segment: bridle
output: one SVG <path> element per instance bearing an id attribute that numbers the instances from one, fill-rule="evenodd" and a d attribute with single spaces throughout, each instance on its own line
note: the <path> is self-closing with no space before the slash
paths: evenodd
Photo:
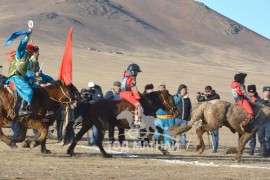
<path id="1" fill-rule="evenodd" d="M 44 89 L 40 87 L 42 93 L 44 94 L 52 100 L 56 102 L 63 103 L 64 104 L 68 104 L 72 102 L 71 98 L 65 93 L 62 87 L 62 86 L 59 85 L 59 86 L 61 90 L 63 95 L 58 99 L 56 99 L 52 97 L 50 97 L 47 93 L 45 89 L 44 91 Z M 61 99 L 63 98 L 65 97 L 69 100 L 65 102 L 66 101 L 62 102 Z"/>
<path id="2" fill-rule="evenodd" d="M 161 93 L 162 100 L 162 104 L 169 109 L 169 110 L 173 115 L 175 111 L 174 112 L 175 107 L 171 106 L 165 99 L 164 95 Z"/>

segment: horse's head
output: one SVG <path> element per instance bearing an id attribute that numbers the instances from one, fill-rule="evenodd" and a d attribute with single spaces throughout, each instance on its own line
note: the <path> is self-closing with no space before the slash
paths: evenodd
<path id="1" fill-rule="evenodd" d="M 168 114 L 173 116 L 174 118 L 177 117 L 178 117 L 179 113 L 178 109 L 175 104 L 174 101 L 173 97 L 169 92 L 168 90 L 162 90 L 164 91 L 160 91 L 159 98 L 162 102 L 162 104 L 165 108 L 164 109 Z"/>
<path id="2" fill-rule="evenodd" d="M 63 80 L 56 80 L 51 86 L 48 86 L 47 90 L 46 90 L 50 97 L 50 98 L 63 104 L 67 104 L 73 106 L 75 106 L 78 101 L 80 101 L 80 94 L 77 88 L 71 83 L 68 85 L 65 84 Z M 48 91 L 48 89 L 51 89 L 51 91 Z"/>
<path id="3" fill-rule="evenodd" d="M 167 112 L 168 114 L 174 116 L 172 117 L 177 117 L 179 114 L 179 112 L 174 102 L 172 95 L 170 95 L 168 90 L 163 90 L 165 91 L 155 91 L 148 94 L 143 95 L 148 99 L 148 104 L 152 104 L 150 105 L 157 110 L 157 109 L 161 108 Z M 150 102 L 151 100 L 151 103 L 149 103 Z"/>

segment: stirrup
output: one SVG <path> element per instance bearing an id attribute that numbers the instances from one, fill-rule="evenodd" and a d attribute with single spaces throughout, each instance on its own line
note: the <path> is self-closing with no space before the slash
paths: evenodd
<path id="1" fill-rule="evenodd" d="M 46 117 L 54 114 L 54 111 L 47 111 L 46 115 L 44 116 Z"/>
<path id="2" fill-rule="evenodd" d="M 140 116 L 135 116 L 134 119 L 133 126 L 136 128 L 140 128 L 141 122 L 140 118 L 138 117 Z"/>
<path id="3" fill-rule="evenodd" d="M 19 115 L 17 116 L 22 117 L 26 117 L 31 116 L 29 115 L 33 112 L 31 111 L 22 111 L 24 112 L 19 112 Z"/>

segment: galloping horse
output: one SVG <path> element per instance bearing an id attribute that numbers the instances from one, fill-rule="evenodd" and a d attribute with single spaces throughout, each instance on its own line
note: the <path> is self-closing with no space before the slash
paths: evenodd
<path id="1" fill-rule="evenodd" d="M 170 134 L 175 137 L 177 135 L 187 131 L 191 129 L 194 122 L 202 119 L 203 123 L 204 124 L 196 129 L 197 137 L 199 141 L 199 145 L 197 145 L 196 149 L 200 154 L 204 151 L 205 145 L 202 136 L 205 132 L 217 129 L 224 125 L 230 129 L 233 133 L 238 132 L 240 138 L 238 146 L 238 151 L 235 158 L 237 162 L 240 162 L 242 153 L 246 144 L 251 138 L 253 134 L 257 132 L 258 128 L 264 124 L 268 120 L 270 116 L 270 109 L 268 106 L 258 103 L 251 103 L 251 106 L 254 112 L 255 119 L 252 123 L 248 124 L 244 131 L 241 127 L 241 123 L 246 119 L 247 115 L 246 111 L 238 105 L 229 103 L 229 102 L 218 100 L 211 100 L 213 101 L 208 101 L 196 104 L 192 109 L 191 115 L 191 119 L 188 126 L 174 126 L 170 128 Z"/>
<path id="2" fill-rule="evenodd" d="M 104 157 L 111 157 L 111 155 L 107 154 L 104 149 L 102 145 L 102 141 L 104 137 L 106 131 L 110 125 L 116 126 L 120 128 L 130 128 L 129 123 L 126 119 L 117 120 L 117 117 L 120 113 L 126 110 L 130 111 L 134 111 L 135 107 L 127 101 L 123 100 L 114 100 L 102 99 L 92 104 L 88 104 L 88 110 L 83 114 L 83 118 L 82 127 L 76 136 L 72 143 L 68 149 L 67 153 L 72 156 L 76 154 L 74 154 L 74 149 L 77 143 L 88 130 L 94 125 L 98 128 L 98 137 L 96 143 L 102 153 Z M 172 115 L 177 118 L 179 112 L 177 108 L 174 103 L 173 97 L 169 93 L 166 89 L 165 91 L 160 91 L 152 92 L 148 94 L 141 94 L 141 99 L 139 100 L 144 109 L 144 115 L 150 115 L 156 117 L 156 111 L 160 108 L 167 110 L 168 114 Z M 70 140 L 66 134 L 65 139 L 65 144 L 69 144 Z"/>
<path id="3" fill-rule="evenodd" d="M 63 81 L 58 80 L 51 85 L 45 87 L 33 88 L 34 93 L 31 105 L 32 110 L 32 114 L 28 117 L 27 117 L 25 122 L 21 123 L 17 115 L 15 108 L 16 103 L 13 95 L 7 88 L 3 87 L 0 88 L 0 139 L 4 142 L 11 147 L 16 147 L 16 142 L 21 142 L 25 139 L 26 133 L 27 128 L 21 128 L 20 133 L 20 139 L 16 140 L 10 138 L 5 135 L 2 130 L 1 127 L 8 123 L 8 121 L 12 121 L 29 128 L 33 128 L 38 130 L 38 134 L 35 139 L 32 140 L 30 146 L 33 147 L 41 144 L 41 153 L 50 153 L 50 151 L 46 149 L 46 139 L 48 128 L 53 122 L 58 113 L 60 112 L 61 108 L 60 104 L 72 104 L 76 102 L 76 98 L 78 91 L 73 84 L 66 86 Z M 46 116 L 48 111 L 54 111 L 53 115 Z"/>

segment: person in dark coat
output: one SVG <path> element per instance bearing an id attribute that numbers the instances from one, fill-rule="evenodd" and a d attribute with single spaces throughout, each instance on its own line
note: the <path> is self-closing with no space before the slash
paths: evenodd
<path id="1" fill-rule="evenodd" d="M 192 107 L 191 104 L 190 98 L 188 97 L 187 86 L 184 84 L 180 84 L 178 88 L 177 93 L 173 96 L 174 100 L 175 103 L 179 111 L 179 116 L 176 118 L 175 123 L 182 126 L 187 126 L 187 124 L 190 119 L 190 112 Z M 181 143 L 181 147 L 182 149 L 186 149 L 186 133 L 183 133 L 179 136 L 181 136 L 181 140 L 180 138 Z"/>
<path id="2" fill-rule="evenodd" d="M 256 85 L 248 85 L 247 90 L 248 95 L 251 96 L 252 100 L 250 101 L 255 102 L 261 102 L 261 99 L 256 90 Z M 251 149 L 250 150 L 249 155 L 254 155 L 254 153 L 256 145 L 256 134 L 254 134 L 251 138 L 249 142 L 249 145 Z"/>
<path id="3" fill-rule="evenodd" d="M 120 100 L 121 83 L 119 81 L 115 81 L 113 84 L 113 88 L 105 94 L 104 99 L 109 99 Z M 110 144 L 113 144 L 115 140 L 114 137 L 114 131 L 115 127 L 114 125 L 110 125 L 109 130 L 109 140 Z M 118 139 L 121 145 L 122 145 L 123 141 L 125 140 L 124 129 L 122 128 L 118 128 L 119 132 L 118 135 Z"/>
<path id="4" fill-rule="evenodd" d="M 83 89 L 81 93 L 82 101 L 82 102 L 86 102 L 93 103 L 103 98 L 103 95 L 101 87 L 93 82 L 89 82 L 88 85 L 89 89 Z M 98 135 L 98 131 L 95 125 L 92 128 L 92 137 L 88 139 L 88 145 L 91 146 L 96 144 L 96 140 Z"/>
<path id="5" fill-rule="evenodd" d="M 210 85 L 209 85 L 205 87 L 205 92 L 203 93 L 198 93 L 198 94 L 197 98 L 198 102 L 209 101 L 217 99 L 220 99 L 220 96 L 215 92 Z M 210 132 L 212 136 L 214 150 L 212 151 L 215 153 L 217 152 L 219 139 L 219 132 L 217 128 L 216 130 L 214 130 L 210 131 Z"/>
<path id="6" fill-rule="evenodd" d="M 270 157 L 270 117 L 258 130 L 258 140 L 260 144 L 261 148 L 261 156 L 266 157 Z M 264 86 L 263 89 L 263 99 L 262 103 L 267 106 L 270 107 L 270 86 Z"/>

